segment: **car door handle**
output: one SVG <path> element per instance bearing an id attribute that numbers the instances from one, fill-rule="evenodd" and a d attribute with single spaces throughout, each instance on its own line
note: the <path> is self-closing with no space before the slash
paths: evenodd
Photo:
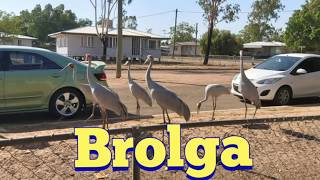
<path id="1" fill-rule="evenodd" d="M 51 77 L 56 78 L 62 77 L 61 76 L 61 75 L 57 73 L 53 74 L 52 73 Z"/>

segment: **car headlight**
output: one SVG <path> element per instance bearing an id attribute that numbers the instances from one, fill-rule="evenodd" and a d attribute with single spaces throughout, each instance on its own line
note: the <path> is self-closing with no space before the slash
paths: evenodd
<path id="1" fill-rule="evenodd" d="M 258 81 L 257 84 L 273 84 L 277 82 L 283 78 L 272 78 L 270 79 L 266 79 Z"/>
<path id="2" fill-rule="evenodd" d="M 240 75 L 241 74 L 236 74 L 233 79 L 233 81 L 237 80 Z"/>

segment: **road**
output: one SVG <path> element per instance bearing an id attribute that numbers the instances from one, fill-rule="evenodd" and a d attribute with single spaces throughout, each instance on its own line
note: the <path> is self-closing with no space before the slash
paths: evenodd
<path id="1" fill-rule="evenodd" d="M 223 84 L 230 88 L 230 83 L 233 77 L 238 72 L 235 70 L 157 70 L 152 72 L 152 78 L 161 84 L 172 90 L 186 102 L 189 106 L 191 111 L 195 112 L 197 102 L 203 98 L 204 89 L 207 84 Z M 121 79 L 115 79 L 115 71 L 111 69 L 108 73 L 108 84 L 117 92 L 118 92 L 123 102 L 127 105 L 129 112 L 134 114 L 136 111 L 136 102 L 129 91 L 127 83 L 127 72 L 123 70 Z M 57 121 L 57 119 L 52 117 L 47 113 L 26 113 L 24 114 L 0 115 L 1 120 L 0 124 L 4 123 L 5 124 L 11 123 L 16 124 L 26 124 L 42 122 L 48 122 Z M 226 95 L 219 98 L 217 109 L 219 110 L 243 108 L 244 107 L 237 97 L 230 95 Z M 153 107 L 149 107 L 143 103 L 141 103 L 141 115 L 153 115 L 162 113 L 158 105 L 154 103 Z M 136 70 L 132 72 L 132 77 L 139 83 L 145 86 L 144 78 L 145 74 L 145 70 Z M 210 100 L 203 104 L 201 111 L 212 110 L 212 101 Z M 86 119 L 90 114 L 90 110 L 76 119 Z"/>

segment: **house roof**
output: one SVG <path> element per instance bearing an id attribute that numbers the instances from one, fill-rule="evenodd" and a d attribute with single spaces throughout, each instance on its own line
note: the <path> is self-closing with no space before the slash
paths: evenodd
<path id="1" fill-rule="evenodd" d="M 38 39 L 30 36 L 20 35 L 11 34 L 7 34 L 8 37 L 14 37 L 18 39 L 34 40 L 36 40 Z M 4 36 L 5 34 L 6 33 L 0 32 L 0 36 Z"/>
<path id="2" fill-rule="evenodd" d="M 61 34 L 68 34 L 87 35 L 95 35 L 97 34 L 96 27 L 92 26 L 87 26 L 85 27 L 81 27 L 79 28 L 62 31 L 47 35 L 50 37 L 55 38 Z M 150 33 L 140 31 L 131 29 L 124 28 L 123 31 L 123 36 L 127 36 L 142 37 L 146 37 L 156 39 L 168 39 L 170 38 L 163 37 Z M 108 34 L 116 36 L 117 34 L 117 29 L 113 29 L 109 30 Z M 102 31 L 102 27 L 98 27 L 100 32 Z"/>
<path id="3" fill-rule="evenodd" d="M 194 46 L 199 45 L 197 46 L 201 45 L 197 42 L 197 43 L 193 41 L 189 41 L 191 42 L 177 42 L 177 45 L 184 46 Z"/>
<path id="4" fill-rule="evenodd" d="M 246 49 L 254 49 L 266 47 L 285 47 L 286 45 L 286 44 L 281 42 L 277 42 L 273 41 L 274 42 L 254 42 L 243 44 L 243 47 Z"/>

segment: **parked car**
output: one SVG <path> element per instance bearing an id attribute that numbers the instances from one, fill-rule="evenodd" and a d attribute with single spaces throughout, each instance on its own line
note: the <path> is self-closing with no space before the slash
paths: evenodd
<path id="1" fill-rule="evenodd" d="M 262 101 L 272 101 L 276 105 L 285 105 L 289 104 L 292 99 L 295 98 L 316 97 L 320 97 L 320 85 L 319 81 L 320 77 L 320 56 L 312 54 L 282 54 L 270 58 L 245 72 L 248 77 L 254 84 L 257 88 Z M 234 78 L 232 82 L 232 88 L 231 93 L 241 98 L 241 94 L 239 90 L 240 76 L 238 73 Z"/>
<path id="2" fill-rule="evenodd" d="M 87 84 L 86 73 L 87 65 L 84 64 L 68 57 L 63 56 L 48 50 L 38 48 L 15 46 L 0 46 L 0 113 L 8 113 L 41 111 L 45 111 L 49 110 L 52 114 L 57 116 L 72 117 L 81 112 L 86 105 L 91 104 L 91 97 L 86 97 L 80 88 L 79 83 L 83 83 Z M 106 77 L 103 71 L 105 64 L 103 63 L 92 63 L 95 64 L 91 70 L 91 72 L 95 75 L 97 82 L 105 84 Z M 66 70 L 60 71 L 66 66 L 71 63 L 76 67 L 76 74 L 77 80 L 74 80 L 73 75 L 73 69 L 67 68 Z"/>

